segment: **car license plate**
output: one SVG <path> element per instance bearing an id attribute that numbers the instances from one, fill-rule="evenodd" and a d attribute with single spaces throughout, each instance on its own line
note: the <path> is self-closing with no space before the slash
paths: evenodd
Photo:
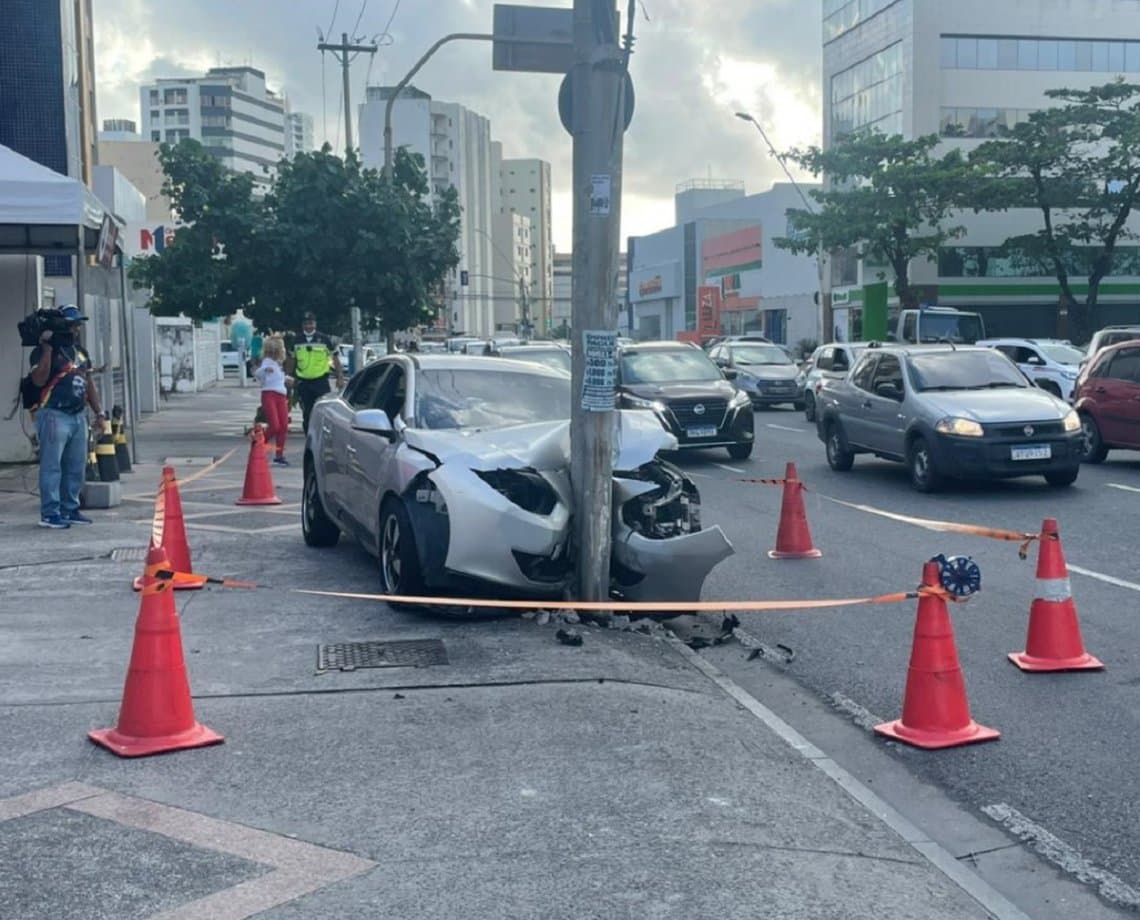
<path id="1" fill-rule="evenodd" d="M 1042 460 L 1051 458 L 1051 445 L 1030 445 L 1021 447 L 1011 447 L 1011 459 L 1014 461 L 1029 460 Z"/>
<path id="2" fill-rule="evenodd" d="M 687 428 L 687 436 L 690 438 L 703 438 L 714 437 L 717 433 L 717 428 L 714 426 L 701 426 L 703 427 Z"/>

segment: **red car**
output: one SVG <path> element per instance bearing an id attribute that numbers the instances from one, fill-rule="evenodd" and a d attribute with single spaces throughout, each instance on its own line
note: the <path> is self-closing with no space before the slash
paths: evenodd
<path id="1" fill-rule="evenodd" d="M 1140 341 L 1125 342 L 1102 349 L 1082 371 L 1077 381 L 1073 401 L 1081 419 L 1085 448 L 1085 462 L 1103 463 L 1109 450 L 1116 448 L 1140 450 Z"/>

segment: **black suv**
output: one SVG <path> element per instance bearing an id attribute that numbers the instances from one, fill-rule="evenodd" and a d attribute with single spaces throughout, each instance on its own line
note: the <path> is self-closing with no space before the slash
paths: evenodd
<path id="1" fill-rule="evenodd" d="M 754 438 L 753 410 L 749 396 L 731 383 L 732 372 L 722 372 L 702 350 L 694 345 L 672 341 L 620 345 L 617 352 L 618 407 L 624 409 L 642 409 L 654 412 L 666 430 L 675 436 L 681 449 L 725 447 L 733 459 L 745 459 L 752 454 Z"/>

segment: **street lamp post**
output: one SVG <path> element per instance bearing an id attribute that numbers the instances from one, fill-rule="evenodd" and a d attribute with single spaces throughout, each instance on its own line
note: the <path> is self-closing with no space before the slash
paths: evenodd
<path id="1" fill-rule="evenodd" d="M 785 160 L 776 150 L 762 126 L 749 112 L 736 112 L 736 117 L 753 125 L 756 129 L 767 147 L 770 154 L 780 165 L 785 175 L 797 192 L 807 211 L 812 214 L 816 214 L 816 210 L 803 190 L 787 167 Z M 825 305 L 826 297 L 823 288 L 823 253 L 821 247 L 817 247 L 816 260 L 820 306 L 820 325 L 822 337 L 826 340 L 830 340 L 830 319 Z"/>

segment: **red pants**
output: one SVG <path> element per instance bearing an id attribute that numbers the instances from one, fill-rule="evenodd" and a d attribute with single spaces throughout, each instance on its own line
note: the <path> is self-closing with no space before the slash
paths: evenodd
<path id="1" fill-rule="evenodd" d="M 266 431 L 265 436 L 267 445 L 276 439 L 276 455 L 283 456 L 288 429 L 288 404 L 286 395 L 270 391 L 263 391 L 261 393 L 261 403 L 266 422 Z"/>

